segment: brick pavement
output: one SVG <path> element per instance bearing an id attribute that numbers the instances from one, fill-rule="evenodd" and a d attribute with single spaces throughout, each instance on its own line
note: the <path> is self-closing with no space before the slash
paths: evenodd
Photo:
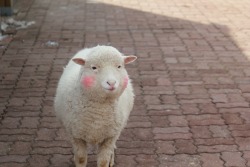
<path id="1" fill-rule="evenodd" d="M 128 67 L 129 72 L 134 80 L 134 85 L 136 92 L 136 103 L 128 124 L 117 143 L 116 158 L 116 166 L 125 167 L 250 167 L 250 64 L 249 60 L 250 54 L 250 2 L 246 0 L 237 1 L 231 0 L 181 0 L 112 0 L 19 0 L 22 4 L 22 9 L 19 16 L 30 21 L 36 21 L 35 25 L 23 30 L 18 30 L 13 40 L 8 43 L 5 48 L 1 47 L 0 66 L 0 112 L 1 116 L 0 133 L 0 167 L 73 167 L 71 146 L 63 129 L 56 119 L 53 112 L 53 99 L 57 82 L 67 61 L 79 49 L 100 44 L 110 44 L 116 47 L 126 54 L 136 54 L 139 58 L 136 63 Z M 48 41 L 58 41 L 59 46 L 51 47 L 44 45 Z M 91 153 L 88 166 L 95 166 L 95 156 Z"/>

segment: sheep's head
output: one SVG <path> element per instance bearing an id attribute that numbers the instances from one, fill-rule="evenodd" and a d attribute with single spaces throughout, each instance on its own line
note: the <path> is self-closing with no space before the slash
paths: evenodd
<path id="1" fill-rule="evenodd" d="M 134 61 L 138 57 L 134 56 L 124 56 L 116 49 L 110 46 L 97 46 L 90 49 L 88 53 L 82 57 L 72 59 L 74 62 L 82 66 L 80 81 L 83 89 L 89 95 L 101 97 L 115 97 L 120 96 L 127 86 L 129 79 L 127 72 L 125 68 L 125 65 Z"/>

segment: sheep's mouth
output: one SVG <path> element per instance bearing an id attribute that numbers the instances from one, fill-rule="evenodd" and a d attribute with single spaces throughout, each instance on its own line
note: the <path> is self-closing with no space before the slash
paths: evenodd
<path id="1" fill-rule="evenodd" d="M 104 88 L 109 91 L 113 91 L 117 89 L 113 87 L 109 88 Z"/>
<path id="2" fill-rule="evenodd" d="M 103 87 L 106 91 L 110 92 L 114 92 L 116 89 L 116 87 Z"/>

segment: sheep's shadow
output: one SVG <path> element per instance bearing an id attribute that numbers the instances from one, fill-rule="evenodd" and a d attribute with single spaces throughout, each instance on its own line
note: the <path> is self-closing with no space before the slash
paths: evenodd
<path id="1" fill-rule="evenodd" d="M 171 115 L 182 115 L 185 111 L 185 105 L 175 101 L 174 97 L 179 94 L 190 94 L 190 89 L 195 89 L 203 93 L 208 89 L 212 88 L 219 89 L 234 87 L 234 83 L 229 81 L 234 69 L 241 68 L 234 66 L 238 63 L 246 62 L 246 65 L 250 65 L 248 61 L 234 41 L 230 36 L 230 31 L 226 26 L 212 23 L 206 24 L 138 10 L 129 8 L 96 2 L 84 3 L 80 1 L 75 4 L 69 4 L 66 10 L 79 19 L 79 23 L 74 20 L 67 19 L 68 23 L 64 25 L 63 29 L 79 31 L 84 30 L 84 42 L 83 47 L 87 47 L 94 46 L 98 44 L 109 44 L 119 49 L 126 54 L 136 54 L 139 58 L 136 63 L 128 68 L 130 75 L 134 81 L 137 96 L 134 109 L 127 127 L 121 135 L 116 152 L 116 166 L 134 166 L 142 161 L 146 161 L 153 166 L 157 166 L 160 163 L 171 166 L 171 159 L 159 157 L 160 154 L 172 155 L 175 153 L 169 152 L 158 152 L 153 140 L 157 140 L 153 133 L 152 126 L 159 127 L 168 127 L 170 123 L 166 116 Z M 201 159 L 197 161 L 199 153 L 185 157 L 182 163 L 182 158 L 177 158 L 179 162 L 180 166 L 186 162 L 195 163 L 197 167 L 202 165 Z M 149 97 L 145 100 L 145 95 L 156 95 L 162 98 L 166 95 L 166 101 L 173 101 L 169 103 L 167 102 L 161 105 Z M 207 107 L 216 108 L 215 103 L 205 98 Z M 95 158 L 91 158 L 88 166 L 96 166 Z M 80 10 L 84 10 L 84 17 L 79 16 L 76 11 Z M 193 6 L 184 5 L 179 7 L 187 10 Z M 203 107 L 198 103 L 191 107 Z M 48 27 L 53 27 L 53 23 L 49 23 Z M 189 114 L 203 114 L 201 113 L 191 113 Z M 55 19 L 51 16 L 50 20 Z M 46 24 L 43 28 L 46 30 Z M 235 77 L 239 77 L 235 73 Z"/>

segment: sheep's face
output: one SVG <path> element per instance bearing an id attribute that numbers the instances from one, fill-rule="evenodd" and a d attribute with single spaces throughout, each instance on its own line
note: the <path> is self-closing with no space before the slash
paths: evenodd
<path id="1" fill-rule="evenodd" d="M 86 57 L 82 58 L 74 58 L 73 61 L 78 64 L 82 66 L 82 73 L 80 78 L 80 82 L 82 86 L 83 90 L 88 92 L 94 96 L 98 95 L 100 97 L 115 97 L 120 96 L 127 86 L 129 79 L 127 72 L 125 68 L 125 64 L 132 62 L 136 59 L 136 56 L 123 56 L 119 51 L 112 47 L 104 46 L 97 46 L 99 47 L 92 50 Z"/>

